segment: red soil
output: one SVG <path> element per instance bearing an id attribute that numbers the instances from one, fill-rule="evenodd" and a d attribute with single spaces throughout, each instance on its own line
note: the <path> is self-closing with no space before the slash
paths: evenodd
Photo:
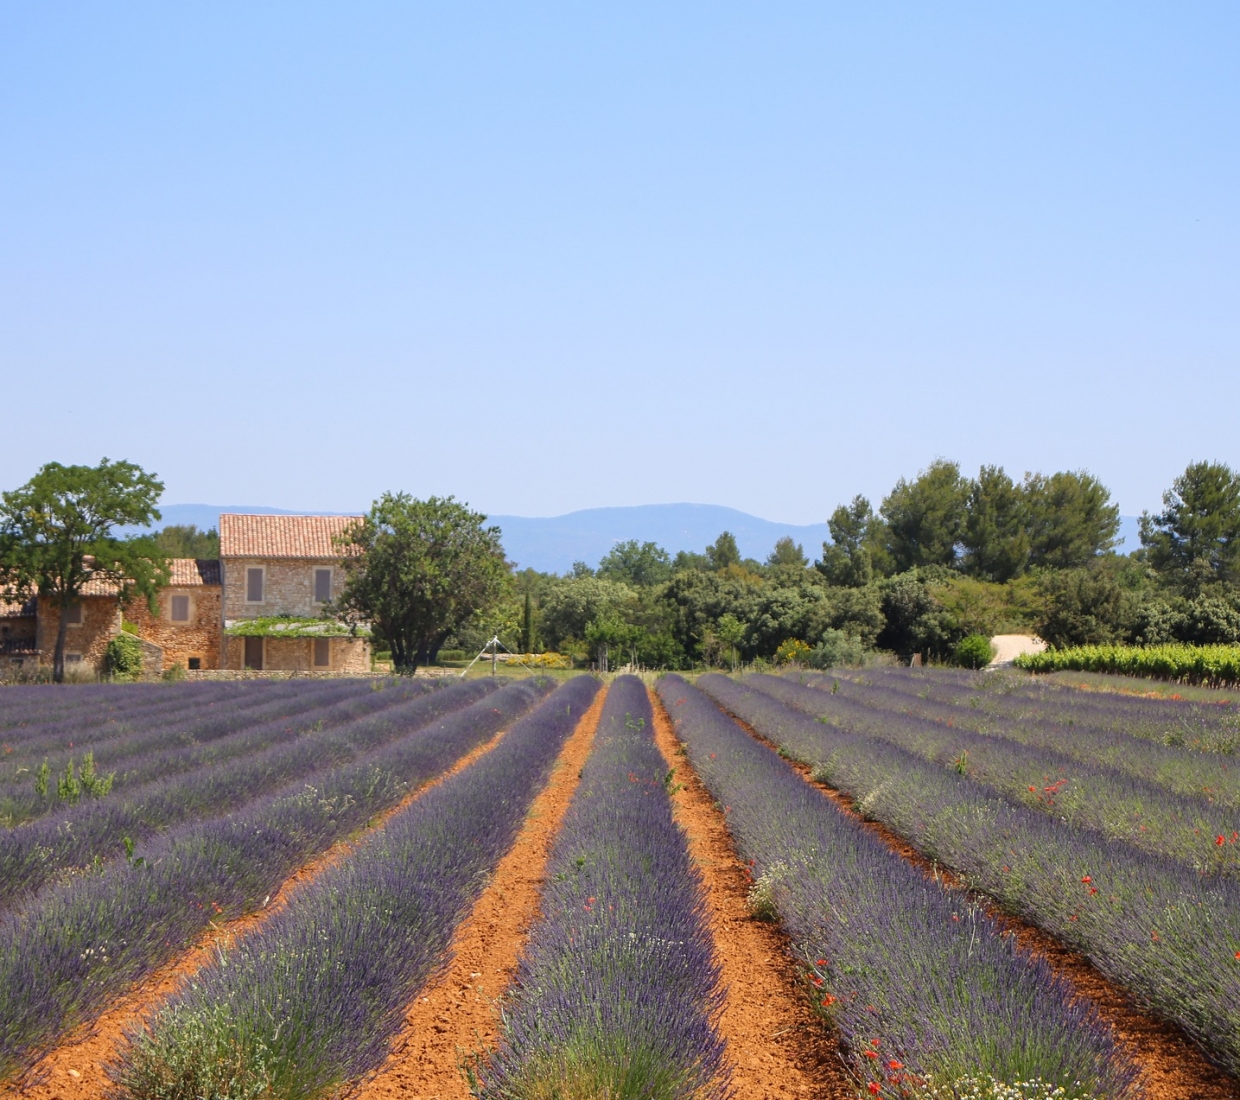
<path id="1" fill-rule="evenodd" d="M 135 1026 L 178 987 L 215 959 L 217 950 L 254 931 L 287 905 L 297 892 L 330 867 L 347 857 L 371 829 L 380 827 L 427 791 L 494 748 L 503 736 L 503 731 L 467 754 L 444 773 L 406 796 L 400 803 L 377 816 L 366 831 L 336 844 L 297 870 L 280 887 L 261 911 L 214 926 L 181 956 L 157 970 L 109 1008 L 91 1024 L 76 1030 L 40 1061 L 17 1083 L 0 1091 L 0 1096 L 39 1100 L 92 1100 L 102 1096 L 109 1083 L 104 1069 L 120 1049 L 125 1031 Z"/>
<path id="2" fill-rule="evenodd" d="M 836 1041 L 811 1009 L 786 939 L 775 925 L 753 920 L 747 903 L 749 880 L 711 795 L 693 772 L 658 696 L 652 696 L 656 742 L 682 788 L 673 795 L 677 820 L 684 829 L 707 891 L 707 912 L 727 995 L 718 1024 L 726 1043 L 736 1095 L 743 1100 L 841 1100 L 857 1096 L 842 1066 Z"/>
<path id="3" fill-rule="evenodd" d="M 404 1025 L 385 1064 L 361 1087 L 356 1100 L 468 1100 L 470 1093 L 460 1065 L 471 1054 L 494 1046 L 499 1036 L 496 1002 L 510 984 L 529 930 L 540 914 L 538 906 L 551 847 L 572 798 L 593 743 L 607 689 L 600 692 L 565 745 L 547 787 L 537 797 L 516 842 L 500 862 L 490 883 L 453 937 L 448 968 L 409 1007 Z"/>
<path id="4" fill-rule="evenodd" d="M 951 889 L 959 890 L 981 905 L 1028 954 L 1044 958 L 1058 976 L 1068 982 L 1079 998 L 1092 1005 L 1102 1020 L 1110 1025 L 1139 1072 L 1138 1084 L 1146 1100 L 1237 1100 L 1240 1096 L 1240 1082 L 1211 1064 L 1191 1039 L 1179 1027 L 1141 1011 L 1127 992 L 1104 976 L 1091 962 L 1036 926 L 1005 912 L 991 897 L 968 890 L 959 877 L 922 855 L 916 848 L 882 824 L 861 818 L 848 795 L 812 779 L 809 765 L 787 761 L 808 783 L 831 800 L 837 807 L 883 841 L 893 851 Z M 750 736 L 776 750 L 778 746 L 733 714 L 733 718 Z"/>

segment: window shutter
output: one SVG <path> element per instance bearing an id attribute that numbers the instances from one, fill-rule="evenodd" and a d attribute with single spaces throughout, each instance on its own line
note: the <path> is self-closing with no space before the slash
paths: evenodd
<path id="1" fill-rule="evenodd" d="M 189 599 L 188 595 L 173 595 L 170 602 L 171 606 L 171 619 L 175 622 L 188 622 L 190 617 Z"/>
<path id="2" fill-rule="evenodd" d="M 331 598 L 332 569 L 328 568 L 316 568 L 314 574 L 314 598 L 316 602 L 323 603 L 329 602 Z"/>
<path id="3" fill-rule="evenodd" d="M 247 591 L 246 598 L 247 602 L 257 603 L 263 601 L 263 568 L 247 568 Z"/>

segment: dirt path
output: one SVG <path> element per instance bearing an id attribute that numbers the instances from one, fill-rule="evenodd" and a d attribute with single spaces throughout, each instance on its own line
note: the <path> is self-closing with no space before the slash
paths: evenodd
<path id="1" fill-rule="evenodd" d="M 337 843 L 290 875 L 261 911 L 213 927 L 180 957 L 156 971 L 88 1026 L 77 1030 L 35 1065 L 18 1083 L 0 1089 L 0 1097 L 20 1097 L 24 1100 L 97 1100 L 109 1084 L 103 1067 L 116 1055 L 125 1031 L 138 1023 L 181 984 L 215 959 L 216 952 L 255 930 L 288 905 L 297 892 L 329 868 L 349 855 L 367 834 L 397 814 L 430 789 L 463 769 L 499 744 L 505 730 L 468 753 L 444 773 L 406 796 L 400 803 L 376 816 L 370 827 L 359 835 Z"/>
<path id="2" fill-rule="evenodd" d="M 502 858 L 490 883 L 452 939 L 448 969 L 409 1007 L 404 1026 L 385 1064 L 360 1088 L 355 1100 L 465 1100 L 471 1096 L 460 1066 L 465 1056 L 494 1046 L 499 1036 L 496 1001 L 509 986 L 529 930 L 539 915 L 538 905 L 552 843 L 579 783 L 580 775 L 593 743 L 607 691 L 601 690 L 564 747 L 548 785 L 536 799 L 512 849 Z"/>
<path id="3" fill-rule="evenodd" d="M 916 848 L 882 824 L 859 817 L 850 796 L 812 779 L 810 766 L 789 760 L 789 764 L 810 784 L 906 860 L 950 888 L 967 892 L 1027 953 L 1045 958 L 1056 974 L 1067 981 L 1079 997 L 1088 1002 L 1113 1029 L 1139 1071 L 1139 1084 L 1144 1090 L 1144 1100 L 1240 1100 L 1240 1083 L 1208 1062 L 1198 1047 L 1176 1026 L 1141 1011 L 1127 992 L 1106 977 L 1090 962 L 1046 932 L 1006 912 L 989 896 L 968 891 L 960 879 L 921 854 Z M 775 750 L 779 747 L 736 716 L 730 715 L 747 733 Z"/>
<path id="4" fill-rule="evenodd" d="M 1047 647 L 1046 643 L 1033 635 L 1014 635 L 998 635 L 991 638 L 991 643 L 996 653 L 988 667 L 1008 665 L 1019 655 L 1043 652 Z"/>
<path id="5" fill-rule="evenodd" d="M 718 1025 L 727 1045 L 736 1096 L 742 1100 L 854 1100 L 857 1094 L 843 1068 L 835 1040 L 811 1010 L 785 938 L 775 925 L 752 920 L 747 901 L 749 882 L 711 795 L 690 768 L 659 698 L 651 692 L 656 741 L 682 788 L 673 795 L 676 817 L 688 836 L 691 853 L 701 872 L 707 892 L 707 911 L 727 994 Z"/>

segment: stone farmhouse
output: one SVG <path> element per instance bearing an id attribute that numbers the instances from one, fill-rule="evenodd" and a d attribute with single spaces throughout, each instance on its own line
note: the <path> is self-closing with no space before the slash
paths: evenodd
<path id="1" fill-rule="evenodd" d="M 136 635 L 142 643 L 145 671 L 152 676 L 179 666 L 190 674 L 220 670 L 359 675 L 370 671 L 369 633 L 364 625 L 344 623 L 325 615 L 325 608 L 342 590 L 346 579 L 336 538 L 360 516 L 295 516 L 223 514 L 220 518 L 220 560 L 172 559 L 170 581 L 159 593 L 155 613 L 139 598 L 122 609 L 116 586 L 91 581 L 78 604 L 68 610 L 66 669 L 95 675 L 102 671 L 107 643 L 123 630 Z M 22 603 L 0 595 L 0 676 L 19 674 L 51 665 L 59 621 L 58 609 L 42 596 Z"/>

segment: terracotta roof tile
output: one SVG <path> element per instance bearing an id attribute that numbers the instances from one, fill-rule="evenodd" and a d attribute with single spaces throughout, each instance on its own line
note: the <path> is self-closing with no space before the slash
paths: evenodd
<path id="1" fill-rule="evenodd" d="M 221 558 L 237 558 L 339 559 L 342 555 L 332 540 L 362 516 L 289 515 L 250 515 L 225 513 L 220 516 L 219 529 Z"/>
<path id="2" fill-rule="evenodd" d="M 97 579 L 93 576 L 82 585 L 80 595 L 89 597 L 98 596 L 117 596 L 120 592 L 121 586 L 113 581 L 101 578 Z"/>
<path id="3" fill-rule="evenodd" d="M 33 597 L 25 601 L 18 601 L 12 598 L 12 594 L 0 591 L 0 618 L 17 617 L 30 617 L 37 614 L 37 600 Z"/>
<path id="4" fill-rule="evenodd" d="M 220 564 L 218 560 L 210 559 L 177 559 L 170 559 L 171 578 L 169 584 L 173 586 L 208 586 L 221 584 Z"/>

